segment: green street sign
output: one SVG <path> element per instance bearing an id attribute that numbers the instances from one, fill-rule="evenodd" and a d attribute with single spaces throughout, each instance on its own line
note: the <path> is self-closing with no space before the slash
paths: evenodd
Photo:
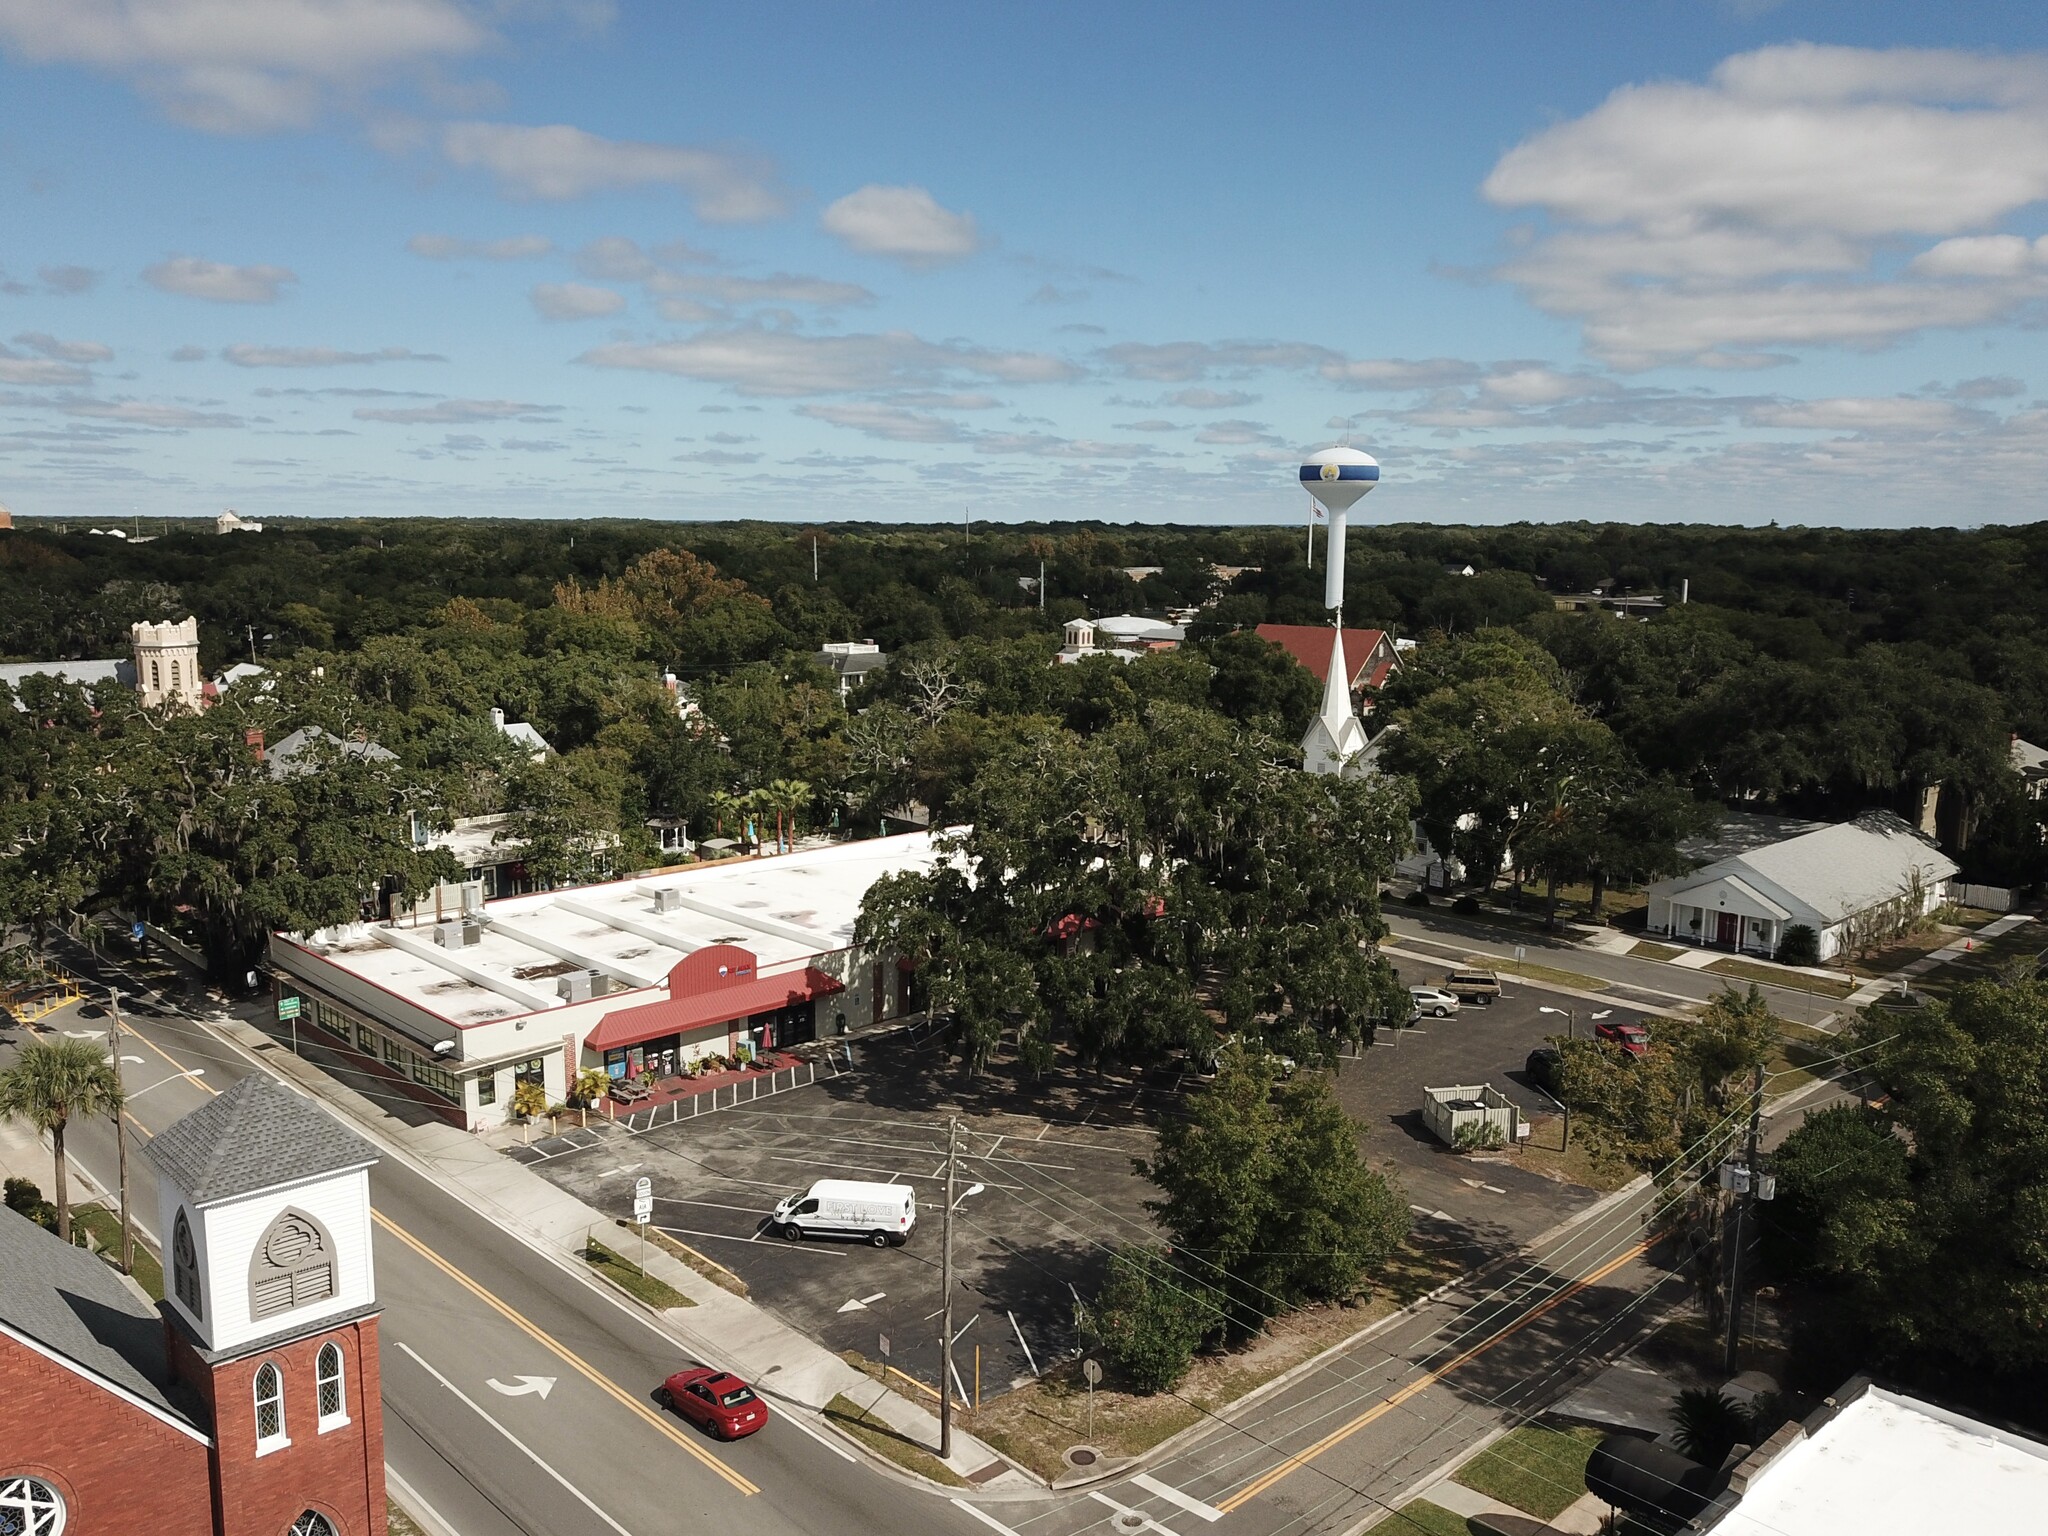
<path id="1" fill-rule="evenodd" d="M 282 1021 L 292 1020 L 300 1016 L 302 1009 L 302 999 L 295 995 L 281 997 L 278 1002 L 278 1018 Z"/>

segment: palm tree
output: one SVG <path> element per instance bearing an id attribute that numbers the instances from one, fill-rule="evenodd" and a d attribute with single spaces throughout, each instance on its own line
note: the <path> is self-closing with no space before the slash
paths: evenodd
<path id="1" fill-rule="evenodd" d="M 719 790 L 712 793 L 709 798 L 709 807 L 714 814 L 718 836 L 724 836 L 723 823 L 728 815 L 738 817 L 743 807 L 743 797 L 727 790 Z"/>
<path id="2" fill-rule="evenodd" d="M 784 846 L 784 816 L 788 816 L 787 837 L 789 845 L 793 847 L 798 814 L 810 803 L 812 788 L 806 780 L 777 779 L 768 784 L 765 795 L 777 816 L 778 851 Z"/>
<path id="3" fill-rule="evenodd" d="M 114 1068 L 97 1041 L 65 1038 L 25 1043 L 12 1066 L 0 1072 L 0 1114 L 27 1120 L 38 1133 L 48 1131 L 53 1137 L 55 1160 L 55 1198 L 59 1236 L 68 1242 L 70 1238 L 65 1130 L 71 1117 L 91 1118 L 112 1112 L 118 1118 L 122 1098 Z"/>

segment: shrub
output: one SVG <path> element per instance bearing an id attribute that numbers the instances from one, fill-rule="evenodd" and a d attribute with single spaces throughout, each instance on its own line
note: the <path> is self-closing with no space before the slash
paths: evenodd
<path id="1" fill-rule="evenodd" d="M 1819 936 L 1811 926 L 1796 923 L 1785 930 L 1775 957 L 1780 964 L 1803 966 L 1819 965 Z"/>
<path id="2" fill-rule="evenodd" d="M 1459 896 L 1452 903 L 1452 912 L 1463 915 L 1478 915 L 1481 911 L 1481 904 L 1476 896 L 1468 893 Z"/>
<path id="3" fill-rule="evenodd" d="M 1078 1332 L 1111 1364 L 1128 1387 L 1145 1396 L 1172 1389 L 1184 1378 L 1202 1341 L 1222 1324 L 1221 1311 L 1210 1288 L 1184 1275 L 1163 1252 L 1130 1245 L 1112 1255 L 1107 1278 L 1092 1303 L 1076 1306 Z"/>
<path id="4" fill-rule="evenodd" d="M 1495 1122 L 1489 1121 L 1469 1121 L 1458 1126 L 1454 1134 L 1454 1145 L 1458 1151 L 1467 1152 L 1498 1149 L 1504 1145 L 1504 1135 L 1500 1126 Z"/>
<path id="5" fill-rule="evenodd" d="M 1411 907 L 1427 908 L 1432 904 L 1430 898 L 1425 890 L 1418 888 L 1407 893 L 1403 898 L 1404 904 Z"/>
<path id="6" fill-rule="evenodd" d="M 38 1185 L 28 1178 L 10 1177 L 4 1181 L 4 1203 L 7 1209 L 12 1210 L 53 1232 L 57 1229 L 55 1204 L 43 1197 Z"/>

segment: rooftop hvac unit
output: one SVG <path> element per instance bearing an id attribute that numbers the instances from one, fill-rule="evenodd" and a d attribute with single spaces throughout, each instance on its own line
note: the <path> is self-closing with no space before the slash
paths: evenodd
<path id="1" fill-rule="evenodd" d="M 445 949 L 458 949 L 464 946 L 463 925 L 458 921 L 442 921 L 435 925 L 435 941 Z"/>
<path id="2" fill-rule="evenodd" d="M 682 892 L 671 888 L 659 888 L 654 891 L 654 911 L 658 914 L 670 913 L 682 910 Z"/>
<path id="3" fill-rule="evenodd" d="M 473 916 L 467 916 L 461 923 L 461 940 L 464 947 L 472 946 L 480 942 L 482 931 L 481 921 Z"/>
<path id="4" fill-rule="evenodd" d="M 559 995 L 566 1001 L 572 1003 L 587 1001 L 596 996 L 604 996 L 609 990 L 609 978 L 599 971 L 591 969 L 571 971 L 564 974 L 558 980 Z"/>

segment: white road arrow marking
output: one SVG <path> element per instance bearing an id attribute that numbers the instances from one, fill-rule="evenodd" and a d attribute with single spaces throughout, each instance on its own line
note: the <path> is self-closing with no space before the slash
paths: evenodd
<path id="1" fill-rule="evenodd" d="M 886 1296 L 886 1292 L 881 1292 L 862 1299 L 850 1299 L 837 1310 L 841 1314 L 857 1310 L 864 1310 L 873 1303 L 882 1299 Z"/>
<path id="2" fill-rule="evenodd" d="M 491 1378 L 487 1383 L 494 1391 L 509 1397 L 536 1394 L 545 1400 L 558 1378 L 545 1376 L 519 1375 L 515 1377 L 513 1385 Z"/>

